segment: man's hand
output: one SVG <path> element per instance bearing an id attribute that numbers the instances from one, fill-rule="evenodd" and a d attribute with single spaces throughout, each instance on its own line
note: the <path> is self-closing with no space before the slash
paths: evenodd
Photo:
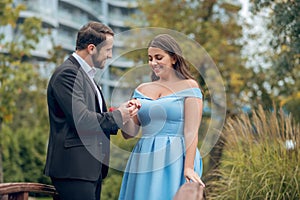
<path id="1" fill-rule="evenodd" d="M 122 114 L 123 124 L 125 124 L 131 118 L 137 115 L 139 108 L 140 110 L 141 104 L 138 100 L 134 99 L 130 100 L 129 101 L 122 104 L 120 106 L 118 109 L 121 113 Z"/>
<path id="2" fill-rule="evenodd" d="M 130 115 L 131 117 L 135 117 L 133 116 L 137 115 L 138 112 L 141 107 L 141 103 L 137 100 L 135 99 L 131 99 L 133 100 L 128 101 L 128 107 L 129 107 L 131 112 Z"/>

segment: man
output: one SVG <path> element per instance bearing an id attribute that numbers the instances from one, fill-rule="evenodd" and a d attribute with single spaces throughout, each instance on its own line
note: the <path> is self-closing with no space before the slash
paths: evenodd
<path id="1" fill-rule="evenodd" d="M 119 128 L 129 120 L 132 116 L 136 115 L 139 106 L 139 102 L 132 100 L 122 104 L 119 108 L 108 113 L 101 90 L 94 82 L 93 77 L 96 71 L 95 67 L 100 68 L 104 67 L 106 59 L 112 57 L 112 50 L 114 33 L 110 28 L 99 22 L 90 22 L 78 31 L 76 45 L 76 51 L 60 66 L 56 69 L 51 78 L 48 86 L 47 93 L 50 127 L 50 132 L 45 174 L 50 177 L 62 200 L 99 200 L 100 196 L 102 180 L 107 176 L 109 159 L 110 134 L 116 134 Z"/>

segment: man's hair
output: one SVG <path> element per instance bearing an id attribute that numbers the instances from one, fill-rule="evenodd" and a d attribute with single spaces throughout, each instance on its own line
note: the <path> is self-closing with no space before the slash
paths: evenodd
<path id="1" fill-rule="evenodd" d="M 85 25 L 78 31 L 76 43 L 76 50 L 81 50 L 87 48 L 88 45 L 90 44 L 94 44 L 97 48 L 98 49 L 100 45 L 98 44 L 100 44 L 106 40 L 106 35 L 108 34 L 114 36 L 114 33 L 111 28 L 99 22 L 92 21 Z"/>

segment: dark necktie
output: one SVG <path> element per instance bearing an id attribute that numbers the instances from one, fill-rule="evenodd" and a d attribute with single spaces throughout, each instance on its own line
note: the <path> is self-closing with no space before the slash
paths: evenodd
<path id="1" fill-rule="evenodd" d="M 103 112 L 107 112 L 107 109 L 103 94 L 101 89 L 95 80 L 94 78 L 95 85 L 97 86 L 99 92 L 100 92 L 102 103 L 102 110 Z"/>

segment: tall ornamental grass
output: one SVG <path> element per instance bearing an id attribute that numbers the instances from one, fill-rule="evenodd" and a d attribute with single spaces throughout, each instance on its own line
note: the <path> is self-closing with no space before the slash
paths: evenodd
<path id="1" fill-rule="evenodd" d="M 223 143 L 222 148 L 222 156 L 219 167 L 211 174 L 214 178 L 207 182 L 207 193 L 208 199 L 237 200 L 247 200 L 251 199 L 264 200 L 300 200 L 300 131 L 299 124 L 294 123 L 291 116 L 286 114 L 281 110 L 265 111 L 260 107 L 257 111 L 253 111 L 251 115 L 243 114 L 237 117 L 228 120 L 223 131 L 222 136 Z"/>

